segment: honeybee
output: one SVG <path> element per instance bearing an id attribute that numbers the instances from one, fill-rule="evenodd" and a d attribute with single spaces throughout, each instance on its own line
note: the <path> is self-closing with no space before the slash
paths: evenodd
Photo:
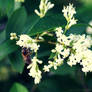
<path id="1" fill-rule="evenodd" d="M 31 59 L 30 54 L 31 56 L 30 49 L 28 48 L 22 48 L 22 56 L 25 62 L 25 63 L 30 64 L 31 63 Z"/>

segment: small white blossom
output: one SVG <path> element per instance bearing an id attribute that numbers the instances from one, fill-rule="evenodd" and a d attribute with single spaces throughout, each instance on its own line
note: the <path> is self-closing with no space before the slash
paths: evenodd
<path id="1" fill-rule="evenodd" d="M 16 39 L 17 41 L 18 38 L 16 34 L 17 33 L 10 33 L 10 39 L 12 40 Z"/>
<path id="2" fill-rule="evenodd" d="M 57 51 L 60 55 L 63 49 L 64 50 L 63 46 L 59 44 L 56 44 L 56 49 L 55 47 L 56 53 Z"/>
<path id="3" fill-rule="evenodd" d="M 41 0 L 39 7 L 40 11 L 40 13 L 36 8 L 35 12 L 39 17 L 40 15 L 40 18 L 44 17 L 48 10 L 54 7 L 54 4 L 50 4 L 52 3 L 47 0 Z"/>
<path id="4" fill-rule="evenodd" d="M 57 29 L 56 27 L 56 35 L 57 37 L 61 37 L 63 35 L 61 35 L 63 32 L 62 27 L 58 27 Z"/>
<path id="5" fill-rule="evenodd" d="M 72 18 L 75 13 L 76 15 L 75 7 L 74 9 L 73 4 L 69 4 L 69 6 L 65 7 L 65 5 L 62 11 L 64 13 L 64 17 L 65 17 L 67 21 Z"/>
<path id="6" fill-rule="evenodd" d="M 44 65 L 44 69 L 43 67 L 44 72 L 49 72 L 51 67 L 48 65 L 49 66 Z"/>
<path id="7" fill-rule="evenodd" d="M 86 29 L 86 31 L 88 34 L 92 34 L 92 27 L 88 26 Z M 92 26 L 92 21 L 90 21 L 89 24 L 90 25 Z"/>
<path id="8" fill-rule="evenodd" d="M 72 18 L 69 23 L 68 28 L 69 28 L 73 25 L 77 23 L 77 20 L 74 18 Z"/>
<path id="9" fill-rule="evenodd" d="M 54 61 L 48 61 L 49 64 L 44 66 L 43 70 L 45 71 L 43 72 L 49 72 L 50 71 L 50 67 L 51 69 L 52 67 L 56 70 L 58 66 L 62 65 L 63 64 L 63 60 L 60 56 L 60 54 L 58 54 L 57 59 L 56 57 Z"/>
<path id="10" fill-rule="evenodd" d="M 27 68 L 30 69 L 29 75 L 33 77 L 34 79 L 35 84 L 38 84 L 40 81 L 42 77 L 41 75 L 41 71 L 40 71 L 37 63 L 42 64 L 42 61 L 37 59 L 37 57 L 33 57 L 32 62 Z"/>
<path id="11" fill-rule="evenodd" d="M 58 66 L 62 64 L 63 64 L 63 60 L 65 59 L 61 58 L 60 54 L 58 54 L 57 58 L 55 60 Z"/>
<path id="12" fill-rule="evenodd" d="M 69 38 L 63 34 L 63 31 L 61 27 L 57 28 L 56 27 L 56 32 L 55 32 L 57 37 L 57 41 L 62 44 L 69 45 L 71 41 L 68 40 Z"/>

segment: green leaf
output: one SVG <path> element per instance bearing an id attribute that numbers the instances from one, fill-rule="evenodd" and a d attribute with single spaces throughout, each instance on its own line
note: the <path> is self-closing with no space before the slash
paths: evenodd
<path id="1" fill-rule="evenodd" d="M 14 8 L 14 0 L 0 0 L 0 9 L 3 13 L 8 15 L 9 17 L 12 13 Z"/>
<path id="2" fill-rule="evenodd" d="M 38 58 L 41 58 L 49 55 L 50 54 L 50 50 L 45 50 L 47 51 L 42 51 L 38 54 Z"/>
<path id="3" fill-rule="evenodd" d="M 14 69 L 18 72 L 22 73 L 22 72 L 24 68 L 24 63 L 21 53 L 22 52 L 18 49 L 17 51 L 10 54 L 9 57 L 11 63 Z"/>
<path id="4" fill-rule="evenodd" d="M 4 41 L 6 37 L 5 36 L 6 32 L 5 34 L 5 30 L 3 30 L 0 34 L 0 44 Z"/>
<path id="5" fill-rule="evenodd" d="M 76 68 L 77 67 L 71 67 L 68 65 L 64 63 L 64 64 L 58 67 L 57 70 L 52 69 L 51 71 L 56 75 L 71 75 L 73 78 L 75 76 Z"/>
<path id="6" fill-rule="evenodd" d="M 25 86 L 21 85 L 23 84 L 15 83 L 10 90 L 10 92 L 28 92 L 28 90 Z"/>
<path id="7" fill-rule="evenodd" d="M 10 33 L 13 32 L 14 32 L 18 34 L 22 33 L 24 25 L 25 25 L 26 20 L 27 16 L 26 11 L 24 7 L 23 7 L 19 9 L 14 12 L 11 16 L 8 22 L 6 29 L 6 38 L 9 38 L 10 37 Z"/>
<path id="8" fill-rule="evenodd" d="M 53 14 L 46 16 L 43 18 L 39 18 L 39 17 L 35 15 L 31 15 L 28 19 L 28 20 L 24 29 L 24 33 L 28 32 L 26 33 L 31 36 L 44 32 L 45 31 L 51 30 L 52 32 L 54 28 L 61 26 L 63 27 L 66 23 L 66 22 L 62 14 L 60 13 L 56 14 Z M 85 9 L 86 10 L 80 9 L 81 10 L 77 11 L 77 17 L 76 17 L 78 20 L 78 24 L 81 23 L 88 23 L 91 18 L 92 20 L 90 13 Z M 83 27 L 76 26 L 73 26 L 71 30 L 73 31 L 70 33 L 79 33 L 77 34 L 81 33 L 80 34 L 84 32 L 86 27 L 85 25 L 80 25 Z M 85 17 L 81 16 L 84 14 Z M 76 27 L 77 27 L 79 28 L 77 29 Z M 86 21 L 85 19 L 86 17 Z"/>
<path id="9" fill-rule="evenodd" d="M 0 45 L 0 60 L 1 60 L 9 54 L 13 52 L 18 48 L 15 43 L 15 41 L 12 41 L 8 40 L 4 42 Z"/>
<path id="10" fill-rule="evenodd" d="M 47 77 L 43 80 L 41 82 L 38 86 L 38 88 L 39 92 L 83 92 L 82 87 L 76 82 L 71 78 L 69 77 L 71 76 L 61 76 L 57 75 L 49 74 L 49 77 L 45 76 Z M 79 81 L 78 79 L 77 81 Z"/>
<path id="11" fill-rule="evenodd" d="M 81 23 L 74 25 L 65 33 L 68 35 L 72 33 L 73 34 L 80 34 L 81 35 L 86 33 L 86 28 L 89 27 L 87 26 L 92 27 L 92 26 L 88 24 L 84 24 Z"/>
<path id="12" fill-rule="evenodd" d="M 21 34 L 25 23 L 26 21 L 27 15 L 25 10 L 26 9 L 22 7 L 22 8 L 19 9 L 14 12 L 10 18 L 7 25 L 6 30 L 6 39 L 9 39 L 10 37 L 10 33 L 13 32 L 18 33 L 16 34 Z M 4 48 L 8 48 L 9 46 L 10 49 L 8 54 L 6 51 L 8 50 L 4 50 L 5 53 L 1 55 L 4 57 L 6 55 L 10 54 L 11 52 L 12 54 L 10 55 L 9 56 L 11 63 L 16 70 L 21 73 L 22 72 L 24 67 L 24 63 L 20 52 L 22 51 L 18 52 L 20 51 L 18 51 L 15 52 L 14 51 L 18 49 L 14 49 L 16 46 L 15 47 L 16 43 L 16 42 L 13 44 L 7 44 L 6 42 L 6 46 L 5 44 Z M 14 47 L 11 46 L 14 45 L 14 46 Z M 10 42 L 12 42 L 11 40 Z M 13 54 L 12 52 L 14 52 Z"/>
<path id="13" fill-rule="evenodd" d="M 43 18 L 41 18 L 35 15 L 34 16 L 30 16 L 29 21 L 30 19 L 29 23 L 30 27 L 27 33 L 28 34 L 31 36 L 34 35 L 41 33 L 45 31 L 47 31 L 53 28 L 58 27 L 63 25 L 64 23 L 62 16 L 62 14 L 59 14 L 55 15 L 46 16 Z M 53 31 L 53 30 L 52 29 L 52 31 Z"/>

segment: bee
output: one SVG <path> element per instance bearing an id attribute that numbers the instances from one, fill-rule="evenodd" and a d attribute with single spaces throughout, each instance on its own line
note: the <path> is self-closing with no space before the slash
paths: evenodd
<path id="1" fill-rule="evenodd" d="M 30 58 L 31 53 L 29 48 L 24 48 L 26 47 L 22 48 L 22 56 L 25 62 L 25 63 L 30 64 L 31 64 L 31 56 Z"/>

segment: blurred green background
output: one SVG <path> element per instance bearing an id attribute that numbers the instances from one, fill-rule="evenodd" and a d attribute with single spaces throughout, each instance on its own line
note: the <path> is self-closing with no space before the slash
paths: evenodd
<path id="1" fill-rule="evenodd" d="M 68 32 L 67 34 L 72 33 L 81 34 L 86 33 L 86 29 L 87 25 L 92 19 L 92 0 L 51 0 L 51 2 L 55 4 L 55 7 L 52 9 L 47 13 L 45 18 L 41 20 L 35 25 L 35 22 L 38 17 L 37 16 L 33 16 L 35 15 L 34 12 L 35 9 L 38 9 L 40 0 L 25 0 L 25 2 L 23 3 L 14 3 L 14 1 L 12 0 L 0 0 L 0 92 L 92 92 L 92 73 L 88 73 L 86 76 L 80 69 L 80 66 L 69 67 L 67 64 L 65 64 L 57 69 L 56 71 L 52 70 L 52 72 L 45 74 L 43 74 L 43 76 L 42 80 L 39 85 L 34 85 L 33 80 L 28 74 L 29 70 L 26 69 L 27 65 L 26 63 L 25 66 L 21 56 L 21 52 L 20 48 L 19 48 L 12 44 L 16 42 L 9 42 L 9 33 L 13 31 L 13 32 L 17 32 L 18 34 L 23 33 L 29 33 L 27 34 L 32 35 L 37 32 L 34 31 L 41 32 L 47 28 L 54 27 L 52 26 L 57 26 L 61 25 L 62 26 L 66 23 L 64 18 L 62 14 L 62 9 L 64 5 L 68 5 L 69 3 L 73 3 L 76 8 L 77 14 L 75 15 L 78 20 L 78 25 L 73 26 Z M 41 52 L 39 52 L 39 56 L 43 61 L 47 61 L 47 58 L 50 54 L 49 49 L 52 49 L 53 46 L 47 46 L 45 42 L 42 46 Z M 32 29 L 30 33 L 30 27 L 34 24 L 34 28 L 31 28 Z M 44 47 L 45 49 L 47 51 L 44 51 Z M 49 39 L 48 37 L 47 40 Z"/>

